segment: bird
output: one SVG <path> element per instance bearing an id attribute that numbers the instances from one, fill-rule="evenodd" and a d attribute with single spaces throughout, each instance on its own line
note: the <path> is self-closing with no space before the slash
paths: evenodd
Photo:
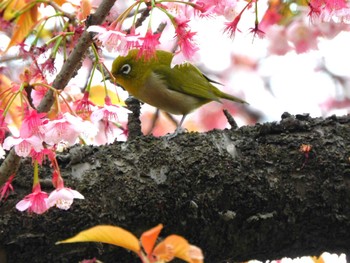
<path id="1" fill-rule="evenodd" d="M 204 75 L 197 67 L 188 62 L 172 66 L 172 62 L 174 54 L 170 52 L 162 50 L 156 50 L 154 56 L 150 57 L 146 57 L 140 53 L 140 49 L 131 49 L 126 56 L 119 56 L 113 61 L 111 72 L 115 82 L 124 89 L 131 95 L 141 101 L 171 114 L 178 115 L 183 115 L 175 131 L 174 136 L 181 132 L 181 128 L 186 116 L 196 109 L 209 102 L 214 101 L 221 103 L 221 99 L 225 99 L 244 104 L 248 104 L 246 101 L 221 91 L 212 84 L 221 84 Z"/>

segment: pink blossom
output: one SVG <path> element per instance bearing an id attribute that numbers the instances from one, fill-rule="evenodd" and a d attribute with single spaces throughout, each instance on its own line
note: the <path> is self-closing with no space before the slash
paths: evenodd
<path id="1" fill-rule="evenodd" d="M 157 47 L 160 43 L 159 38 L 160 38 L 160 34 L 153 34 L 153 32 L 149 29 L 146 33 L 144 37 L 139 38 L 142 42 L 142 43 L 139 47 L 140 50 L 138 54 L 138 58 L 142 58 L 146 60 L 147 60 L 155 56 L 155 52 Z"/>
<path id="2" fill-rule="evenodd" d="M 277 55 L 285 55 L 291 48 L 286 37 L 286 30 L 284 26 L 276 25 L 274 25 L 269 27 L 267 32 L 266 33 L 267 38 L 269 39 L 268 43 L 269 43 L 268 49 L 269 53 Z"/>
<path id="3" fill-rule="evenodd" d="M 200 1 L 197 1 L 196 4 L 195 8 L 202 12 L 202 16 L 217 15 L 226 15 L 227 13 L 227 7 L 231 8 L 235 6 L 237 2 L 236 0 L 204 0 Z"/>
<path id="4" fill-rule="evenodd" d="M 82 195 L 77 191 L 70 188 L 64 187 L 60 188 L 58 188 L 52 192 L 50 194 L 48 198 L 47 203 L 48 207 L 56 206 L 61 209 L 66 210 L 68 210 L 72 204 L 74 198 L 79 199 L 84 199 L 84 196 Z"/>
<path id="5" fill-rule="evenodd" d="M 49 58 L 42 64 L 41 65 L 42 69 L 45 73 L 46 70 L 49 74 L 54 74 L 56 71 L 55 64 L 54 66 L 55 59 L 51 57 Z"/>
<path id="6" fill-rule="evenodd" d="M 95 135 L 93 144 L 96 145 L 102 145 L 109 144 L 113 143 L 116 139 L 121 140 L 117 138 L 122 135 L 124 134 L 121 130 L 115 123 L 111 122 L 107 122 L 99 121 L 101 122 L 95 123 L 95 124 L 99 130 L 97 134 Z"/>
<path id="7" fill-rule="evenodd" d="M 43 118 L 47 114 L 43 113 L 39 113 L 35 110 L 31 110 L 26 113 L 20 129 L 20 137 L 25 138 L 31 137 L 31 136 L 35 135 L 39 137 L 41 137 L 41 132 L 40 134 L 39 128 L 42 124 L 43 122 Z"/>
<path id="8" fill-rule="evenodd" d="M 82 99 L 78 100 L 74 103 L 75 105 L 75 109 L 76 113 L 83 117 L 85 119 L 87 119 L 90 115 L 95 104 L 89 100 L 89 92 L 87 91 L 85 91 Z"/>
<path id="9" fill-rule="evenodd" d="M 37 214 L 41 214 L 48 210 L 49 207 L 47 206 L 48 194 L 45 192 L 41 191 L 41 189 L 40 184 L 37 184 L 37 185 L 33 187 L 33 189 L 32 193 L 28 195 L 22 200 L 16 204 L 16 208 L 20 211 L 23 211 L 28 209 L 28 212 L 33 212 Z"/>
<path id="10" fill-rule="evenodd" d="M 338 35 L 340 32 L 345 31 L 350 29 L 350 25 L 349 25 L 345 23 L 337 23 L 331 20 L 332 21 L 326 22 L 322 22 L 317 24 L 317 27 L 320 32 L 321 35 L 326 38 L 331 39 Z"/>
<path id="11" fill-rule="evenodd" d="M 15 151 L 18 156 L 25 157 L 29 156 L 32 150 L 32 149 L 37 152 L 40 152 L 43 148 L 42 142 L 43 142 L 40 138 L 34 135 L 32 137 L 26 138 L 16 137 L 10 136 L 6 138 L 3 144 L 3 149 L 8 150 L 12 147 L 14 147 Z"/>
<path id="12" fill-rule="evenodd" d="M 42 165 L 43 162 L 46 155 L 50 160 L 51 156 L 55 154 L 55 152 L 51 149 L 44 148 L 39 152 L 37 152 L 32 149 L 30 156 L 31 156 L 33 161 L 37 161 L 39 165 Z"/>
<path id="13" fill-rule="evenodd" d="M 48 88 L 44 86 L 35 86 L 35 87 L 31 92 L 31 98 L 34 105 L 35 106 L 37 107 L 40 103 L 44 97 L 47 92 Z"/>
<path id="14" fill-rule="evenodd" d="M 295 49 L 295 50 L 298 54 L 306 52 L 312 49 L 316 49 L 318 48 L 317 43 L 317 38 L 318 34 L 317 33 L 314 29 L 307 25 L 306 25 L 304 21 L 300 20 L 296 20 L 291 23 L 287 29 L 286 34 L 288 40 L 294 45 Z"/>
<path id="15" fill-rule="evenodd" d="M 125 122 L 127 119 L 127 115 L 130 111 L 123 107 L 116 105 L 111 104 L 109 97 L 106 97 L 106 101 L 104 106 L 95 111 L 91 115 L 91 121 L 98 125 L 99 132 L 96 137 L 96 143 L 99 144 L 112 143 L 120 133 L 120 128 L 116 124 L 119 122 Z"/>
<path id="16" fill-rule="evenodd" d="M 125 46 L 120 48 L 119 51 L 122 56 L 126 56 L 129 50 L 134 49 L 132 48 L 139 47 L 140 45 L 140 43 L 139 34 L 136 34 L 135 29 L 133 26 L 130 31 L 126 36 L 126 41 Z"/>
<path id="17" fill-rule="evenodd" d="M 280 15 L 279 7 L 275 7 L 274 5 L 271 5 L 265 13 L 259 24 L 259 28 L 263 31 L 265 31 L 271 26 L 278 25 L 278 24 L 281 20 L 283 18 L 281 14 Z"/>
<path id="18" fill-rule="evenodd" d="M 310 2 L 308 3 L 310 10 L 308 15 L 313 19 L 316 17 L 320 17 L 322 21 L 329 21 L 334 17 L 343 17 L 344 10 L 349 10 L 349 8 L 348 4 L 346 0 L 310 0 Z M 349 11 L 347 11 L 347 14 L 349 14 Z"/>
<path id="19" fill-rule="evenodd" d="M 251 34 L 252 33 L 253 33 L 253 37 L 254 39 L 257 35 L 259 38 L 263 38 L 265 34 L 266 33 L 262 31 L 259 27 L 259 23 L 255 23 L 255 26 L 249 30 Z"/>
<path id="20" fill-rule="evenodd" d="M 324 8 L 321 13 L 320 16 L 321 21 L 328 22 L 329 22 L 334 19 L 336 19 L 342 21 L 344 25 L 345 24 L 347 24 L 343 22 L 346 21 L 350 19 L 350 8 L 348 7 L 343 7 L 345 8 L 336 9 L 332 9 Z"/>
<path id="21" fill-rule="evenodd" d="M 53 120 L 49 121 L 45 124 L 40 127 L 42 131 L 45 135 L 44 141 L 49 144 L 58 144 L 62 142 L 66 142 L 70 145 L 73 145 L 82 131 L 82 125 L 83 121 L 80 117 L 76 117 L 68 113 L 64 113 L 60 118 Z"/>
<path id="22" fill-rule="evenodd" d="M 91 118 L 92 122 L 97 122 L 101 120 L 103 121 L 118 122 L 123 122 L 127 120 L 127 114 L 132 112 L 127 109 L 126 108 L 119 105 L 115 105 L 111 103 L 110 97 L 106 97 L 105 100 L 105 105 L 92 113 Z"/>
<path id="23" fill-rule="evenodd" d="M 106 47 L 109 52 L 115 51 L 117 50 L 118 51 L 120 47 L 124 47 L 125 46 L 127 41 L 126 37 L 126 33 L 122 31 L 121 30 L 119 25 L 114 26 L 110 28 L 110 27 L 95 26 L 91 26 L 86 30 L 90 32 L 94 32 L 99 33 L 94 37 L 97 39 Z"/>
<path id="24" fill-rule="evenodd" d="M 186 59 L 191 59 L 194 55 L 198 48 L 194 42 L 192 37 L 196 34 L 195 32 L 191 32 L 188 28 L 188 24 L 189 20 L 185 19 L 183 19 L 175 18 L 176 28 L 175 30 L 178 41 L 178 46 L 179 44 L 180 48 Z"/>
<path id="25" fill-rule="evenodd" d="M 14 190 L 12 184 L 12 182 L 14 178 L 15 174 L 12 174 L 7 180 L 4 184 L 0 189 L 0 202 L 2 199 L 6 200 L 8 196 L 11 191 L 13 192 Z"/>
<path id="26" fill-rule="evenodd" d="M 232 39 L 235 35 L 236 31 L 240 31 L 241 30 L 237 29 L 238 24 L 241 18 L 242 13 L 241 13 L 235 17 L 233 21 L 225 23 L 226 27 L 225 26 L 224 32 L 227 32 L 230 36 Z"/>

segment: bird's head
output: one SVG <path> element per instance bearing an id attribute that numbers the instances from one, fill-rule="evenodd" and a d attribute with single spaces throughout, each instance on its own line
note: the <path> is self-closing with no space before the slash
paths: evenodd
<path id="1" fill-rule="evenodd" d="M 130 50 L 127 56 L 120 56 L 115 59 L 113 63 L 111 72 L 115 79 L 116 83 L 121 86 L 131 94 L 137 97 L 137 92 L 140 87 L 145 84 L 146 81 L 153 69 L 157 68 L 158 65 L 163 64 L 170 65 L 173 56 L 171 53 L 164 51 L 156 50 L 155 56 L 146 59 L 144 56 L 139 56 L 139 49 Z"/>

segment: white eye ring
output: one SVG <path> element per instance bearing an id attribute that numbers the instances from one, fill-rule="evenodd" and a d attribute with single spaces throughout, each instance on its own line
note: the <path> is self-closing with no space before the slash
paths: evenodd
<path id="1" fill-rule="evenodd" d="M 125 64 L 121 67 L 120 71 L 121 73 L 126 75 L 130 73 L 131 69 L 131 66 L 129 64 Z"/>

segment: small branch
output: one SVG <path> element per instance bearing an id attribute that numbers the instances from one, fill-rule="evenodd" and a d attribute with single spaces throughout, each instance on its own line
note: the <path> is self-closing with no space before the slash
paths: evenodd
<path id="1" fill-rule="evenodd" d="M 154 33 L 154 34 L 158 34 L 162 33 L 165 28 L 167 24 L 166 22 L 161 22 L 163 23 L 160 23 L 157 29 Z"/>
<path id="2" fill-rule="evenodd" d="M 132 140 L 142 135 L 141 127 L 140 114 L 140 103 L 137 99 L 133 97 L 129 97 L 125 102 L 128 108 L 132 113 L 128 113 L 128 122 L 127 126 L 128 130 L 128 140 Z"/>
<path id="3" fill-rule="evenodd" d="M 146 3 L 147 7 L 148 8 L 144 9 L 142 13 L 141 14 L 141 15 L 137 20 L 133 26 L 135 28 L 137 28 L 141 26 L 142 24 L 146 19 L 149 15 L 151 10 L 150 5 L 150 3 Z M 130 29 L 128 30 L 127 31 L 128 35 L 130 33 Z"/>
<path id="4" fill-rule="evenodd" d="M 20 57 L 17 55 L 13 56 L 9 56 L 3 57 L 0 58 L 0 63 L 3 63 L 14 60 L 19 60 L 24 58 L 22 57 Z"/>
<path id="5" fill-rule="evenodd" d="M 14 148 L 12 148 L 7 156 L 3 162 L 0 167 L 0 186 L 1 186 L 7 181 L 8 177 L 17 172 L 17 170 L 18 170 L 21 158 L 15 154 Z"/>
<path id="6" fill-rule="evenodd" d="M 61 13 L 71 21 L 76 21 L 76 16 L 73 14 L 68 13 L 63 10 L 60 6 L 53 1 L 48 1 L 48 4 L 52 6 L 55 10 Z"/>
<path id="7" fill-rule="evenodd" d="M 223 112 L 226 117 L 228 122 L 230 125 L 232 130 L 234 130 L 238 129 L 238 126 L 235 120 L 232 115 L 227 111 L 229 110 L 224 109 Z"/>

